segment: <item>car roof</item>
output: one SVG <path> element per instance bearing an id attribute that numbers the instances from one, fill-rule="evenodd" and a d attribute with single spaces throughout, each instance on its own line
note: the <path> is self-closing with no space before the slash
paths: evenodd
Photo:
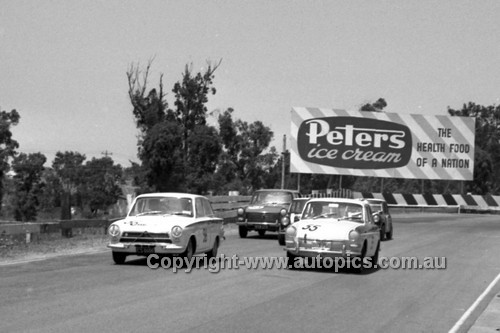
<path id="1" fill-rule="evenodd" d="M 365 200 L 371 203 L 382 203 L 387 201 L 383 199 L 369 198 L 366 198 L 362 200 Z"/>
<path id="2" fill-rule="evenodd" d="M 255 190 L 254 193 L 257 192 L 275 192 L 279 191 L 286 192 L 301 193 L 297 190 L 283 189 L 258 189 L 260 190 Z"/>
<path id="3" fill-rule="evenodd" d="M 153 197 L 173 197 L 194 198 L 201 197 L 206 198 L 206 197 L 199 195 L 187 193 L 173 192 L 158 192 L 154 193 L 150 193 L 142 194 L 136 197 L 136 198 Z"/>
<path id="4" fill-rule="evenodd" d="M 332 198 L 326 197 L 328 198 L 312 198 L 311 197 L 310 202 L 330 202 L 349 203 L 353 203 L 362 205 L 366 205 L 369 203 L 365 201 L 357 199 L 341 198 Z"/>

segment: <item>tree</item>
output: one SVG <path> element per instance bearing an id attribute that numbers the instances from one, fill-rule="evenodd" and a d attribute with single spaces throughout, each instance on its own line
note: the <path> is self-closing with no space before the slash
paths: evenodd
<path id="1" fill-rule="evenodd" d="M 181 82 L 176 83 L 172 91 L 175 95 L 175 113 L 176 119 L 179 123 L 183 131 L 183 141 L 184 157 L 187 161 L 189 154 L 188 138 L 197 126 L 202 126 L 206 124 L 207 103 L 209 94 L 215 94 L 216 90 L 213 86 L 214 73 L 219 66 L 221 61 L 219 63 L 214 65 L 208 62 L 208 67 L 204 73 L 199 72 L 195 75 L 192 74 L 192 66 L 186 65 Z"/>
<path id="2" fill-rule="evenodd" d="M 139 129 L 142 135 L 145 135 L 151 128 L 165 119 L 168 107 L 168 103 L 164 100 L 165 96 L 163 92 L 163 75 L 160 75 L 159 86 L 158 92 L 155 88 L 151 90 L 146 94 L 148 79 L 150 73 L 150 69 L 152 64 L 152 60 L 150 60 L 143 75 L 141 81 L 141 72 L 138 65 L 131 65 L 126 74 L 127 74 L 129 88 L 128 94 L 133 108 L 133 114 L 135 118 L 137 128 Z M 139 147 L 141 143 L 139 139 Z"/>
<path id="3" fill-rule="evenodd" d="M 123 169 L 123 177 L 124 181 L 137 189 L 138 194 L 150 192 L 147 186 L 147 175 L 146 168 L 141 164 L 135 162 L 131 162 L 131 166 Z"/>
<path id="4" fill-rule="evenodd" d="M 261 121 L 256 121 L 250 124 L 244 121 L 240 120 L 233 121 L 232 117 L 233 109 L 229 108 L 218 117 L 220 135 L 224 149 L 224 152 L 219 160 L 218 179 L 224 178 L 230 182 L 237 180 L 235 184 L 242 184 L 246 188 L 238 190 L 244 192 L 262 187 L 270 183 L 265 174 L 269 174 L 279 157 L 276 149 L 272 149 L 265 153 L 269 146 L 274 134 L 269 127 L 265 126 Z"/>
<path id="5" fill-rule="evenodd" d="M 3 111 L 0 112 L 0 204 L 3 198 L 4 192 L 4 187 L 3 182 L 5 174 L 9 171 L 9 159 L 15 157 L 17 153 L 16 150 L 19 146 L 16 140 L 12 139 L 11 126 L 14 126 L 18 124 L 20 117 L 19 113 L 14 109 L 9 112 Z M 1 209 L 1 203 L 0 205 L 0 211 Z"/>
<path id="6" fill-rule="evenodd" d="M 31 221 L 35 221 L 37 214 L 37 207 L 39 203 L 38 199 L 43 185 L 42 180 L 42 174 L 44 170 L 44 165 L 46 161 L 46 157 L 42 153 L 26 154 L 22 153 L 13 159 L 12 166 L 14 172 L 15 194 L 13 198 L 14 216 L 15 220 L 24 222 Z"/>
<path id="7" fill-rule="evenodd" d="M 52 212 L 55 207 L 61 207 L 61 192 L 63 194 L 62 185 L 58 176 L 55 171 L 51 168 L 45 168 L 41 176 L 43 185 L 40 189 L 41 191 L 38 197 L 38 211 L 42 212 Z"/>
<path id="8" fill-rule="evenodd" d="M 186 165 L 186 188 L 188 192 L 199 193 L 206 193 L 213 185 L 213 175 L 216 169 L 219 156 L 222 150 L 221 144 L 217 130 L 213 126 L 197 125 L 188 137 L 187 145 L 189 148 L 189 153 Z"/>
<path id="9" fill-rule="evenodd" d="M 83 163 L 86 158 L 86 156 L 77 152 L 67 151 L 65 153 L 57 152 L 52 164 L 52 167 L 59 178 L 63 191 L 61 194 L 61 219 L 64 220 L 71 219 L 71 195 L 76 193 L 78 186 L 83 183 L 84 177 Z"/>
<path id="10" fill-rule="evenodd" d="M 163 122 L 157 124 L 149 130 L 145 136 L 139 151 L 139 156 L 146 171 L 146 177 L 149 187 L 157 191 L 163 191 L 182 190 L 183 184 L 184 167 L 181 148 L 182 144 L 182 135 L 181 130 L 177 124 L 173 122 Z"/>
<path id="11" fill-rule="evenodd" d="M 475 132 L 475 163 L 473 181 L 466 183 L 466 191 L 478 194 L 497 193 L 500 191 L 500 106 L 484 106 L 478 105 L 472 102 L 463 105 L 462 109 L 456 110 L 448 108 L 448 113 L 452 116 L 457 116 L 472 117 L 476 119 Z"/>
<path id="12" fill-rule="evenodd" d="M 80 184 L 78 193 L 79 192 L 82 199 L 82 210 L 88 206 L 93 216 L 100 210 L 105 211 L 109 206 L 116 203 L 122 194 L 121 188 L 119 185 L 122 179 L 122 169 L 120 165 L 114 165 L 113 160 L 109 157 L 104 157 L 100 158 L 93 158 L 83 166 L 83 178 L 85 181 Z"/>
<path id="13" fill-rule="evenodd" d="M 367 103 L 360 107 L 360 111 L 383 112 L 383 110 L 387 105 L 387 104 L 384 98 L 379 98 L 376 102 L 372 103 Z"/>
<path id="14" fill-rule="evenodd" d="M 169 109 L 163 90 L 162 75 L 160 79 L 158 94 L 154 88 L 147 93 L 147 82 L 151 65 L 150 61 L 141 80 L 138 66 L 132 66 L 127 73 L 129 84 L 129 93 L 137 126 L 141 133 L 138 144 L 139 148 L 138 155 L 146 172 L 146 177 L 149 187 L 158 191 L 173 191 L 180 190 L 201 191 L 206 190 L 209 182 L 205 181 L 211 174 L 217 161 L 220 143 L 215 131 L 206 125 L 207 102 L 209 93 L 215 94 L 216 90 L 213 86 L 214 73 L 220 64 L 213 65 L 209 63 L 205 72 L 194 75 L 192 71 L 192 66 L 186 66 L 183 75 L 182 80 L 176 83 L 172 91 L 175 95 L 174 109 Z M 202 135 L 204 143 L 197 139 L 196 135 Z M 204 182 L 195 178 L 204 177 Z M 201 167 L 202 175 L 197 167 Z M 198 162 L 202 164 L 192 164 Z"/>

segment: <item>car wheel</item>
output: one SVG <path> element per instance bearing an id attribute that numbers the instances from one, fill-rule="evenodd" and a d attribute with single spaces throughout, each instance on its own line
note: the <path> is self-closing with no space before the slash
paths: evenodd
<path id="1" fill-rule="evenodd" d="M 378 242 L 377 247 L 375 253 L 371 258 L 372 267 L 373 269 L 376 264 L 378 266 L 379 255 L 380 249 L 380 242 Z"/>
<path id="2" fill-rule="evenodd" d="M 266 231 L 264 230 L 258 230 L 258 233 L 260 237 L 263 237 L 265 235 Z"/>
<path id="3" fill-rule="evenodd" d="M 246 238 L 248 233 L 248 232 L 247 228 L 243 226 L 239 226 L 239 234 L 240 238 Z"/>
<path id="4" fill-rule="evenodd" d="M 299 257 L 287 251 L 286 255 L 287 259 L 288 269 L 295 269 L 295 267 L 294 265 L 296 258 Z"/>
<path id="5" fill-rule="evenodd" d="M 190 239 L 187 245 L 186 250 L 182 253 L 182 257 L 189 262 L 190 262 L 194 254 L 194 248 L 192 240 Z"/>
<path id="6" fill-rule="evenodd" d="M 124 264 L 127 255 L 125 253 L 117 252 L 112 252 L 112 257 L 115 264 L 120 265 Z"/>
<path id="7" fill-rule="evenodd" d="M 390 230 L 390 231 L 386 233 L 386 239 L 390 239 L 389 240 L 393 238 L 393 227 L 391 223 Z"/>
<path id="8" fill-rule="evenodd" d="M 380 241 L 384 241 L 385 239 L 385 224 L 382 224 L 380 227 Z"/>
<path id="9" fill-rule="evenodd" d="M 357 267 L 352 267 L 352 268 L 356 273 L 361 274 L 365 271 L 364 263 L 364 259 L 366 256 L 366 242 L 365 242 L 362 249 L 361 254 L 360 258 L 359 256 L 359 261 L 357 261 Z"/>
<path id="10" fill-rule="evenodd" d="M 219 244 L 219 240 L 217 237 L 214 243 L 213 248 L 208 252 L 207 253 L 207 257 L 208 259 L 217 257 L 218 250 Z"/>
<path id="11" fill-rule="evenodd" d="M 286 244 L 285 239 L 285 235 L 283 234 L 278 234 L 278 239 L 279 245 L 284 246 Z"/>

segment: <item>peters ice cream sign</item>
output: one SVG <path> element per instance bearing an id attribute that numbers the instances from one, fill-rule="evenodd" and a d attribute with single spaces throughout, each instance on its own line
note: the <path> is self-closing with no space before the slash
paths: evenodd
<path id="1" fill-rule="evenodd" d="M 334 174 L 383 177 L 430 179 L 471 180 L 473 176 L 474 152 L 474 135 L 475 119 L 466 117 L 434 116 L 372 112 L 365 112 L 312 108 L 293 108 L 291 127 L 291 172 Z"/>

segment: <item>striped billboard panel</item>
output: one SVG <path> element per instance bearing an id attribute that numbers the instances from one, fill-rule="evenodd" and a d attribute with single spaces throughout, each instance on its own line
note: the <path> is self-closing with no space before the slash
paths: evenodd
<path id="1" fill-rule="evenodd" d="M 474 163 L 475 118 L 467 117 L 438 116 L 376 112 L 350 111 L 334 109 L 296 107 L 291 110 L 291 172 L 305 173 L 331 174 L 393 178 L 461 180 L 473 180 Z"/>

